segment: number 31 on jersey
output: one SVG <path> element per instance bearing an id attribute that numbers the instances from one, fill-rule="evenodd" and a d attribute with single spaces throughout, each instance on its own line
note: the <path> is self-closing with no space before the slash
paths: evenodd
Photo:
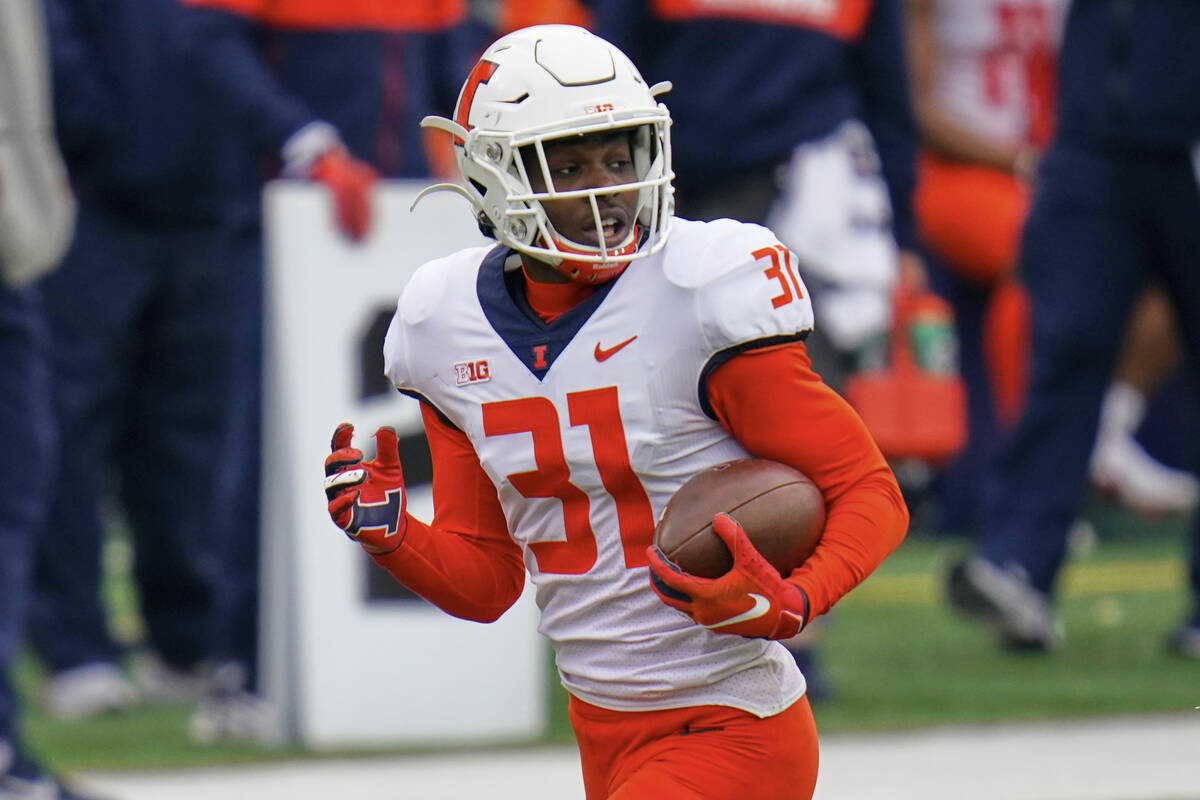
<path id="1" fill-rule="evenodd" d="M 525 497 L 558 498 L 562 503 L 566 541 L 531 543 L 530 548 L 542 573 L 581 574 L 591 569 L 597 558 L 596 538 L 590 522 L 588 494 L 570 482 L 570 472 L 563 446 L 558 408 L 546 397 L 530 397 L 483 404 L 483 432 L 488 436 L 531 433 L 537 469 L 506 476 L 513 487 Z M 615 503 L 626 568 L 646 566 L 645 551 L 653 539 L 654 519 L 649 499 L 629 460 L 623 423 L 620 416 L 617 386 L 567 393 L 568 417 L 571 426 L 588 426 L 594 459 L 604 486 Z"/>

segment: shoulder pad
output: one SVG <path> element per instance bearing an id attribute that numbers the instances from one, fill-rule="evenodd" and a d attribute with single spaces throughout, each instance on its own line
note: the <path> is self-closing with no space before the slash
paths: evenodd
<path id="1" fill-rule="evenodd" d="M 448 256 L 430 261 L 420 266 L 405 285 L 385 337 L 383 350 L 385 373 L 398 389 L 407 386 L 411 378 L 407 343 L 409 330 L 427 321 L 445 305 L 445 294 L 450 286 L 463 286 L 462 272 L 468 273 L 478 268 L 491 246 L 464 249 Z M 467 285 L 474 286 L 473 281 L 468 279 Z"/>
<path id="2" fill-rule="evenodd" d="M 684 289 L 695 289 L 752 260 L 754 251 L 777 244 L 779 239 L 768 229 L 759 225 L 721 218 L 710 222 L 700 222 L 676 218 L 672 222 L 672 228 L 663 263 L 664 274 L 671 283 Z"/>
<path id="3" fill-rule="evenodd" d="M 666 255 L 672 263 L 663 263 L 668 280 L 692 292 L 700 330 L 711 354 L 731 348 L 801 338 L 813 327 L 813 313 L 808 291 L 800 275 L 799 259 L 765 227 L 726 220 L 719 220 L 711 223 L 687 223 L 673 232 L 667 249 L 682 245 Z M 675 233 L 685 234 L 676 240 Z"/>
<path id="4" fill-rule="evenodd" d="M 442 306 L 444 293 L 449 285 L 461 285 L 450 277 L 455 272 L 477 268 L 493 245 L 467 249 L 425 263 L 416 270 L 403 289 L 398 306 L 397 315 L 404 324 L 415 325 L 425 320 Z"/>

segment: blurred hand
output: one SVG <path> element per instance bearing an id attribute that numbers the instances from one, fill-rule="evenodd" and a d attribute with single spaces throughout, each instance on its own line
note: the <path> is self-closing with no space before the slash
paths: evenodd
<path id="1" fill-rule="evenodd" d="M 371 166 L 354 158 L 341 147 L 327 151 L 315 161 L 309 173 L 310 177 L 328 187 L 333 196 L 337 223 L 344 234 L 356 241 L 362 240 L 369 228 L 371 220 L 371 192 L 378 175 Z"/>
<path id="2" fill-rule="evenodd" d="M 352 240 L 359 241 L 366 235 L 371 223 L 371 193 L 378 176 L 370 165 L 353 157 L 342 142 L 335 128 L 328 123 L 318 120 L 305 125 L 288 139 L 281 151 L 284 164 L 283 174 L 288 177 L 318 181 L 330 190 L 334 203 L 335 218 L 340 230 Z"/>

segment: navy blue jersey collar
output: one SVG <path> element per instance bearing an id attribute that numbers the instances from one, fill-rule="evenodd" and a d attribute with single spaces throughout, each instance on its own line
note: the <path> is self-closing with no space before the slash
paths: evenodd
<path id="1" fill-rule="evenodd" d="M 538 380 L 542 380 L 554 361 L 564 350 L 611 290 L 617 279 L 601 284 L 587 299 L 547 324 L 540 319 L 526 301 L 520 270 L 507 279 L 504 267 L 506 260 L 515 251 L 498 245 L 487 253 L 479 269 L 477 280 L 477 295 L 484 313 L 494 330 Z"/>

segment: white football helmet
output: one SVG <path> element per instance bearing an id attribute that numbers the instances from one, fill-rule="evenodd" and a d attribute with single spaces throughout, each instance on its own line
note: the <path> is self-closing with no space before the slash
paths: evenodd
<path id="1" fill-rule="evenodd" d="M 632 260 L 654 254 L 665 244 L 673 211 L 673 197 L 668 110 L 654 96 L 670 89 L 669 82 L 648 87 L 628 57 L 608 42 L 582 28 L 565 25 L 539 25 L 518 30 L 499 39 L 486 50 L 465 83 L 458 99 L 454 120 L 428 116 L 421 124 L 452 133 L 456 158 L 465 185 L 440 184 L 425 190 L 452 189 L 466 196 L 474 206 L 482 229 L 508 247 L 553 265 L 570 279 L 586 283 L 602 282 L 616 276 Z M 554 138 L 631 128 L 636 182 L 594 189 L 556 192 L 546 164 L 543 143 Z M 540 202 L 547 199 L 589 198 L 600 238 L 599 247 L 568 240 L 553 229 Z M 596 196 L 638 191 L 637 223 L 622 242 L 604 242 Z M 543 170 L 545 191 L 534 192 L 521 148 L 533 148 L 532 163 Z"/>

